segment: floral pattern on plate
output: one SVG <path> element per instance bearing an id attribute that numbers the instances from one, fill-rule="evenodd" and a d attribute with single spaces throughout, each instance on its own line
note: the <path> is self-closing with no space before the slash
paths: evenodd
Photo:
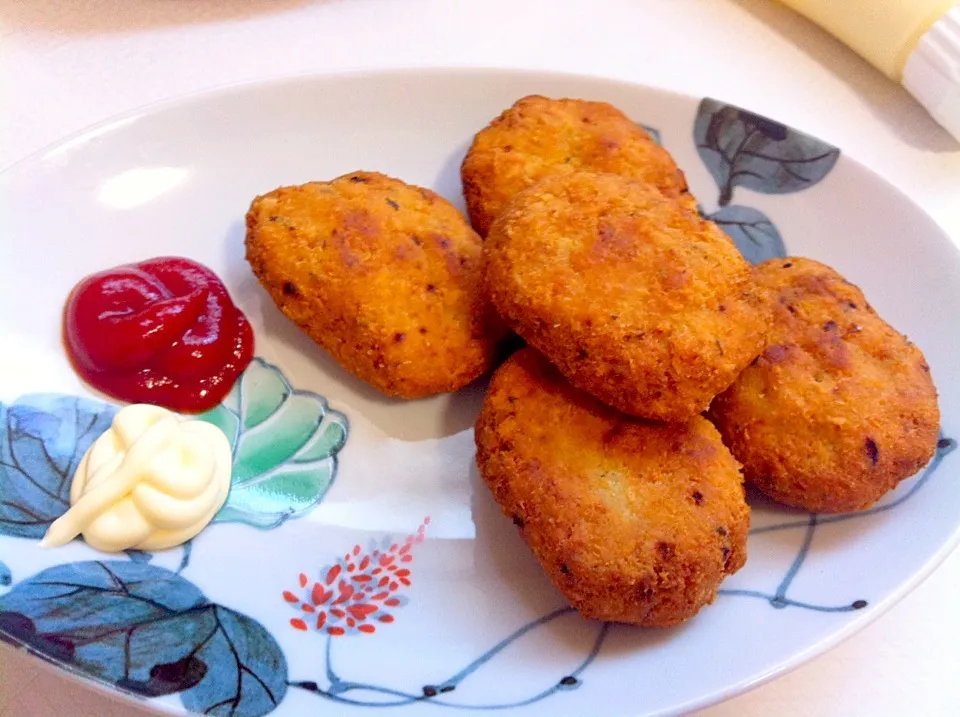
<path id="1" fill-rule="evenodd" d="M 279 369 L 259 358 L 255 358 L 222 404 L 200 417 L 221 428 L 230 440 L 233 452 L 232 488 L 227 502 L 214 521 L 242 522 L 261 528 L 276 528 L 288 519 L 305 515 L 321 501 L 333 482 L 337 471 L 337 455 L 345 444 L 349 430 L 346 415 L 329 408 L 324 398 L 308 391 L 294 390 Z"/>

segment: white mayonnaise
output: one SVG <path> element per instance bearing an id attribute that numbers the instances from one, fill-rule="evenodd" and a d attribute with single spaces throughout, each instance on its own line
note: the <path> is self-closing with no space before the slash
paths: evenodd
<path id="1" fill-rule="evenodd" d="M 180 416 L 161 407 L 144 404 L 126 406 L 116 415 L 110 428 L 94 442 L 79 464 L 71 486 L 71 508 L 51 525 L 40 545 L 47 547 L 64 545 L 81 534 L 89 545 L 98 550 L 114 552 L 126 549 L 157 550 L 181 544 L 198 534 L 212 519 L 225 502 L 231 485 L 232 452 L 228 439 L 220 429 L 208 423 Z"/>

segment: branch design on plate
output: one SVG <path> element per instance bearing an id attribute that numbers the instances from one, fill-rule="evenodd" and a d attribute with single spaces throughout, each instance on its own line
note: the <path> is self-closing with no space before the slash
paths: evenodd
<path id="1" fill-rule="evenodd" d="M 698 152 L 718 187 L 718 211 L 704 216 L 715 222 L 730 236 L 746 258 L 753 263 L 788 255 L 783 240 L 772 220 L 758 210 L 750 207 L 730 204 L 737 186 L 766 194 L 786 194 L 804 190 L 822 181 L 833 168 L 840 155 L 839 149 L 780 123 L 731 105 L 705 98 L 700 103 L 694 125 L 693 135 Z"/>
<path id="2" fill-rule="evenodd" d="M 957 440 L 940 435 L 934 457 L 905 494 L 888 502 L 860 512 L 835 515 L 825 515 L 810 513 L 806 519 L 790 521 L 753 529 L 749 534 L 754 535 L 790 530 L 804 529 L 804 537 L 799 551 L 773 594 L 747 589 L 721 589 L 718 594 L 763 599 L 775 608 L 796 607 L 819 612 L 848 612 L 862 609 L 868 606 L 867 600 L 859 599 L 844 605 L 825 605 L 796 601 L 786 596 L 809 553 L 817 527 L 830 524 L 862 519 L 877 514 L 889 511 L 901 505 L 912 497 L 931 479 L 945 457 L 957 448 Z"/>
<path id="3" fill-rule="evenodd" d="M 342 679 L 334 668 L 332 654 L 332 638 L 327 638 L 325 655 L 326 665 L 326 688 L 314 681 L 290 682 L 290 686 L 302 689 L 338 703 L 364 707 L 401 707 L 423 702 L 442 707 L 465 710 L 496 710 L 523 707 L 540 701 L 560 692 L 578 688 L 581 683 L 580 675 L 588 668 L 598 655 L 611 627 L 610 623 L 601 623 L 591 649 L 583 660 L 553 685 L 524 699 L 499 703 L 459 703 L 450 700 L 449 695 L 468 678 L 480 670 L 500 653 L 528 634 L 561 618 L 576 615 L 574 608 L 566 607 L 556 610 L 519 628 L 460 670 L 445 679 L 424 686 L 418 691 L 405 691 L 375 684 Z M 370 697 L 350 696 L 350 693 L 366 693 Z"/>
<path id="4" fill-rule="evenodd" d="M 602 623 L 592 649 L 585 659 L 569 674 L 563 676 L 551 687 L 523 700 L 506 703 L 465 704 L 453 702 L 444 697 L 513 643 L 534 630 L 575 612 L 571 607 L 558 609 L 516 630 L 459 671 L 441 681 L 423 686 L 418 692 L 409 692 L 371 683 L 346 680 L 337 673 L 333 665 L 332 646 L 333 638 L 348 635 L 375 633 L 378 624 L 390 624 L 395 619 L 388 608 L 396 609 L 408 603 L 407 598 L 399 593 L 412 585 L 411 565 L 414 559 L 413 547 L 424 542 L 428 516 L 415 533 L 398 542 L 388 535 L 373 543 L 366 552 L 357 544 L 334 564 L 323 567 L 319 572 L 320 578 L 312 583 L 306 574 L 299 574 L 299 586 L 306 596 L 302 597 L 291 591 L 283 591 L 283 599 L 298 611 L 298 616 L 290 619 L 290 626 L 299 631 L 317 631 L 325 634 L 326 688 L 315 681 L 290 682 L 290 686 L 297 687 L 342 704 L 373 707 L 403 706 L 427 700 L 436 705 L 461 709 L 503 709 L 531 704 L 546 698 L 559 691 L 572 689 L 580 685 L 579 676 L 597 656 L 610 626 Z M 367 696 L 347 696 L 352 692 Z"/>

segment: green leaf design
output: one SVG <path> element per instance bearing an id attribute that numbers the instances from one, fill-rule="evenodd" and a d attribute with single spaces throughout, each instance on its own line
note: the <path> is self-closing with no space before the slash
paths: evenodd
<path id="1" fill-rule="evenodd" d="M 230 440 L 234 456 L 231 492 L 226 503 L 214 520 L 221 522 L 243 522 L 266 530 L 278 527 L 286 520 L 304 515 L 320 502 L 333 482 L 337 468 L 337 454 L 343 447 L 349 431 L 346 415 L 328 408 L 325 398 L 310 392 L 294 390 L 278 368 L 258 358 L 251 363 L 224 402 L 199 418 L 220 427 Z"/>

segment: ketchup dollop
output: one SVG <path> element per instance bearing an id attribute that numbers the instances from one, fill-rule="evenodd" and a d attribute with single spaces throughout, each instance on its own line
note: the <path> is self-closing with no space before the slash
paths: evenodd
<path id="1" fill-rule="evenodd" d="M 253 357 L 253 333 L 248 321 L 232 301 L 224 284 L 209 268 L 185 258 L 161 257 L 100 272 L 83 279 L 70 293 L 64 311 L 64 336 L 67 352 L 78 374 L 95 388 L 119 400 L 134 403 L 149 403 L 185 413 L 198 413 L 213 408 L 222 401 Z"/>

